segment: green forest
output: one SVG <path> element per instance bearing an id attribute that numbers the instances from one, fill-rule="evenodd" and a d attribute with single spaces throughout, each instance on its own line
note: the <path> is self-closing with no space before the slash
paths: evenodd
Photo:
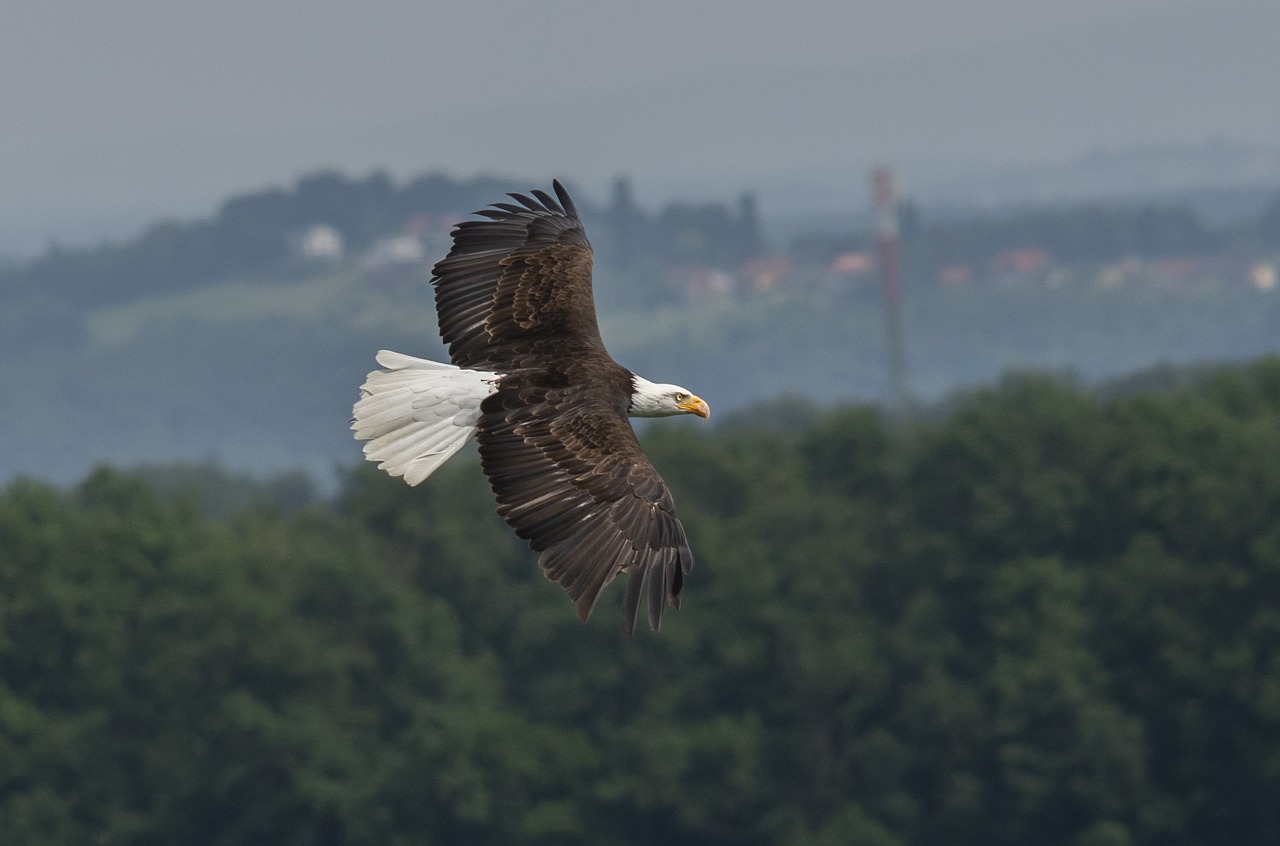
<path id="1" fill-rule="evenodd" d="M 871 405 L 821 409 L 782 400 L 708 428 L 673 423 L 644 429 L 643 444 L 671 486 L 697 558 L 680 612 L 667 615 L 661 632 L 621 636 L 615 585 L 586 626 L 499 519 L 475 459 L 459 458 L 416 490 L 369 468 L 352 468 L 336 498 L 315 498 L 302 478 L 256 483 L 206 468 L 99 469 L 69 489 L 21 479 L 0 494 L 0 826 L 5 844 L 185 844 L 784 844 L 788 846 L 1011 844 L 1098 846 L 1280 843 L 1280 358 L 1150 384 L 1089 388 L 1061 379 L 1019 374 L 899 422 Z"/>

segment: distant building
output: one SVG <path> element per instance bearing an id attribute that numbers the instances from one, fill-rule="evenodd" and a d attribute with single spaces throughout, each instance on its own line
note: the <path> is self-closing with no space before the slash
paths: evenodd
<path id="1" fill-rule="evenodd" d="M 1047 269 L 1051 261 L 1051 255 L 1048 250 L 1041 248 L 1017 248 L 1000 251 L 991 261 L 990 268 L 993 275 L 1000 275 L 1030 276 L 1040 273 Z"/>
<path id="2" fill-rule="evenodd" d="M 360 267 L 366 281 L 388 296 L 399 297 L 410 295 L 421 283 L 427 262 L 427 252 L 421 241 L 410 235 L 401 235 L 382 239 L 373 244 L 361 258 Z"/>
<path id="3" fill-rule="evenodd" d="M 792 263 L 789 258 L 778 256 L 763 256 L 748 260 L 739 268 L 738 277 L 757 291 L 767 291 L 773 289 L 776 285 L 789 277 L 792 272 Z"/>
<path id="4" fill-rule="evenodd" d="M 1129 256 L 1121 261 L 1104 265 L 1098 271 L 1094 279 L 1096 287 L 1104 289 L 1118 289 L 1137 281 L 1142 266 L 1140 260 L 1133 256 Z"/>
<path id="5" fill-rule="evenodd" d="M 1147 269 L 1148 283 L 1156 287 L 1172 289 L 1185 289 L 1213 274 L 1209 262 L 1202 258 L 1188 257 L 1181 257 L 1157 261 Z"/>
<path id="6" fill-rule="evenodd" d="M 839 254 L 833 259 L 829 267 L 829 273 L 836 275 L 854 276 L 870 273 L 875 269 L 875 260 L 871 253 L 860 251 L 848 251 Z"/>
<path id="7" fill-rule="evenodd" d="M 312 227 L 304 233 L 299 244 L 299 251 L 304 259 L 336 262 L 342 260 L 344 253 L 344 239 L 340 232 L 332 226 L 321 224 Z"/>
<path id="8" fill-rule="evenodd" d="M 683 290 L 687 299 L 693 300 L 727 296 L 735 292 L 737 285 L 736 279 L 731 274 L 711 267 L 701 266 L 677 266 L 668 269 L 668 276 L 675 285 Z"/>
<path id="9" fill-rule="evenodd" d="M 1249 278 L 1254 287 L 1261 291 L 1270 291 L 1276 288 L 1278 279 L 1276 266 L 1270 262 L 1261 261 L 1253 264 L 1249 270 Z"/>

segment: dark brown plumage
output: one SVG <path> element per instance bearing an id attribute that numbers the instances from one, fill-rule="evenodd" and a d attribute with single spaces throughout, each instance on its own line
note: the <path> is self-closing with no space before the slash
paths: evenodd
<path id="1" fill-rule="evenodd" d="M 632 632 L 642 596 L 647 597 L 649 625 L 658 630 L 665 601 L 678 608 L 685 575 L 691 570 L 693 558 L 668 489 L 643 452 L 628 419 L 635 378 L 608 355 L 599 333 L 592 291 L 592 251 L 570 197 L 557 181 L 554 198 L 539 190 L 478 213 L 487 219 L 460 223 L 453 232 L 453 249 L 434 268 L 433 280 L 440 330 L 455 366 L 500 374 L 496 392 L 483 400 L 476 428 L 482 465 L 498 501 L 498 513 L 537 552 L 544 573 L 568 592 L 581 619 L 587 620 L 605 586 L 622 571 L 629 573 L 623 607 L 623 629 Z"/>

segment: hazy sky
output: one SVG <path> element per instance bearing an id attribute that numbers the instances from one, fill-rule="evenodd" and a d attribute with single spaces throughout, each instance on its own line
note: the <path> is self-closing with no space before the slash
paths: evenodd
<path id="1" fill-rule="evenodd" d="M 965 166 L 1064 160 L 1096 148 L 1153 143 L 1196 144 L 1211 138 L 1280 146 L 1280 4 L 1270 0 L 877 0 L 604 3 L 581 0 L 339 3 L 328 0 L 230 0 L 202 4 L 155 0 L 5 2 L 0 19 L 0 252 L 32 251 L 54 238 L 72 242 L 127 235 L 148 219 L 208 213 L 229 193 L 290 182 L 301 173 L 328 166 L 359 174 L 380 166 L 401 177 L 439 168 L 462 176 L 486 170 L 542 181 L 558 174 L 601 196 L 616 174 L 631 174 L 641 197 L 843 175 L 858 182 L 869 161 Z"/>

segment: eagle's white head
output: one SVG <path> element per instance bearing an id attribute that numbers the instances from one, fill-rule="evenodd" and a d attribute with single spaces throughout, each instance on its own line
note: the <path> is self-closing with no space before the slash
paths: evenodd
<path id="1" fill-rule="evenodd" d="M 638 376 L 632 375 L 633 388 L 628 415 L 635 417 L 663 417 L 684 414 L 695 414 L 705 419 L 709 419 L 710 411 L 707 403 L 686 389 L 673 384 L 655 384 Z"/>

